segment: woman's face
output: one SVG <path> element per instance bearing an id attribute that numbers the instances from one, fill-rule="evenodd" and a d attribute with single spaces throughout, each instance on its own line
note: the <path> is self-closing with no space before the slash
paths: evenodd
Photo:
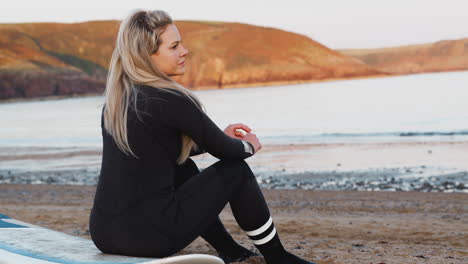
<path id="1" fill-rule="evenodd" d="M 185 72 L 185 58 L 188 52 L 188 50 L 183 47 L 181 37 L 177 28 L 174 24 L 169 24 L 161 35 L 160 37 L 162 42 L 159 47 L 157 52 L 151 55 L 152 61 L 157 68 L 162 72 L 169 76 L 183 75 Z"/>

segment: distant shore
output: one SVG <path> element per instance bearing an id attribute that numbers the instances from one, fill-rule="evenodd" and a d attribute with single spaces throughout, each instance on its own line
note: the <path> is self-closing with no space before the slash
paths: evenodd
<path id="1" fill-rule="evenodd" d="M 468 262 L 468 194 L 464 193 L 385 192 L 333 191 L 289 190 L 271 190 L 263 189 L 277 230 L 287 250 L 320 264 L 367 264 L 371 263 L 404 264 L 463 264 Z M 16 219 L 88 239 L 90 239 L 88 221 L 95 190 L 95 186 L 0 184 L 0 213 Z M 221 214 L 221 218 L 234 238 L 248 248 L 254 249 L 253 245 L 236 223 L 228 206 Z M 178 254 L 201 253 L 214 255 L 215 251 L 203 239 L 199 238 Z M 260 264 L 264 263 L 260 257 L 243 262 L 241 264 Z"/>
<path id="2" fill-rule="evenodd" d="M 242 83 L 238 84 L 226 85 L 222 87 L 212 86 L 204 86 L 196 87 L 196 89 L 190 88 L 192 91 L 213 90 L 227 89 L 238 88 L 247 88 L 260 87 L 273 86 L 290 85 L 311 83 L 328 82 L 337 81 L 354 80 L 361 79 L 378 78 L 398 76 L 399 75 L 371 75 L 369 76 L 361 76 L 342 78 L 329 78 L 317 80 L 300 80 L 284 81 L 264 82 Z M 102 96 L 102 93 L 83 93 L 85 94 L 61 95 L 48 96 L 40 97 L 26 98 L 22 98 L 0 99 L 0 103 L 13 103 L 24 102 L 37 101 L 58 100 L 72 98 L 76 98 L 98 96 Z"/>
<path id="3" fill-rule="evenodd" d="M 89 97 L 100 96 L 103 94 L 101 93 L 89 93 L 85 94 L 76 94 L 70 95 L 50 96 L 41 97 L 27 98 L 16 98 L 6 99 L 0 100 L 0 103 L 12 103 L 29 102 L 40 101 L 57 100 L 73 98 L 80 98 Z"/>
<path id="4" fill-rule="evenodd" d="M 262 82 L 242 83 L 229 85 L 225 85 L 221 88 L 217 86 L 201 86 L 195 88 L 197 89 L 189 88 L 193 91 L 212 90 L 217 90 L 239 88 L 248 88 L 261 87 L 272 86 L 291 85 L 312 83 L 329 82 L 338 81 L 355 80 L 366 79 L 379 78 L 396 77 L 420 74 L 442 73 L 451 72 L 466 71 L 464 68 L 459 70 L 437 71 L 430 72 L 410 73 L 400 74 L 394 73 L 369 75 L 365 76 L 358 76 L 342 78 L 330 78 L 311 80 L 298 80 L 284 81 Z M 85 97 L 102 96 L 104 93 L 85 93 L 83 94 L 62 95 L 56 96 L 35 97 L 31 98 L 22 98 L 0 99 L 0 103 L 11 103 L 24 102 L 37 101 L 58 100 L 70 98 L 78 98 Z"/>

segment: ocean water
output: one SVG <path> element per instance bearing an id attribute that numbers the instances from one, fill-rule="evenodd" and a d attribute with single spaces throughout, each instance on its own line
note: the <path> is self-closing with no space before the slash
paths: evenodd
<path id="1" fill-rule="evenodd" d="M 200 91 L 195 92 L 204 104 L 208 114 L 222 129 L 231 123 L 244 123 L 251 127 L 263 144 L 275 144 L 321 142 L 349 142 L 439 140 L 463 140 L 468 138 L 468 72 L 453 72 L 449 73 L 424 74 L 385 78 L 339 81 L 283 86 L 246 88 Z M 57 147 L 101 147 L 100 113 L 103 102 L 103 96 L 55 100 L 8 103 L 0 104 L 0 147 L 28 146 Z"/>
<path id="2" fill-rule="evenodd" d="M 233 123 L 243 123 L 251 127 L 265 148 L 259 154 L 249 158 L 249 164 L 263 188 L 287 188 L 353 190 L 407 190 L 458 192 L 468 192 L 468 103 L 468 72 L 452 72 L 450 73 L 424 74 L 397 77 L 339 81 L 282 86 L 200 91 L 194 91 L 205 106 L 208 115 L 222 129 Z M 63 184 L 77 184 L 92 185 L 96 184 L 100 168 L 102 143 L 101 139 L 100 116 L 104 98 L 100 96 L 54 100 L 6 103 L 0 105 L 0 183 Z M 217 160 L 209 155 L 202 155 L 193 159 L 202 170 Z"/>

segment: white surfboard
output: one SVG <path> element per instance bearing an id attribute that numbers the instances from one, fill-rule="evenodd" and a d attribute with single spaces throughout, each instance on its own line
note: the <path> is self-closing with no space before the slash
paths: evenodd
<path id="1" fill-rule="evenodd" d="M 220 258 L 214 256 L 201 254 L 190 254 L 159 259 L 149 258 L 130 257 L 118 255 L 105 254 L 95 247 L 94 243 L 90 240 L 70 235 L 13 219 L 7 216 L 0 214 L 0 264 L 54 264 L 58 263 L 67 264 L 167 264 L 225 264 Z"/>

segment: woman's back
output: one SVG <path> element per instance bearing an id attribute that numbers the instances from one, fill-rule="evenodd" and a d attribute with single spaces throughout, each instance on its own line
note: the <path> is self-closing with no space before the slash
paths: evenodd
<path id="1" fill-rule="evenodd" d="M 103 128 L 104 115 L 101 116 L 101 124 L 103 143 L 102 165 L 95 198 L 95 206 L 102 215 L 118 215 L 123 213 L 141 200 L 153 195 L 159 196 L 168 195 L 173 191 L 173 174 L 176 161 L 181 149 L 180 132 L 164 124 L 159 117 L 154 115 L 153 111 L 159 101 L 167 100 L 167 92 L 161 92 L 156 88 L 144 86 L 138 86 L 137 107 L 141 121 L 133 108 L 129 107 L 127 115 L 128 141 L 131 148 L 138 158 L 124 153 L 120 150 L 110 134 Z M 161 115 L 165 111 L 172 111 L 172 109 L 165 109 L 161 107 Z M 164 106 L 169 107 L 170 103 Z"/>

